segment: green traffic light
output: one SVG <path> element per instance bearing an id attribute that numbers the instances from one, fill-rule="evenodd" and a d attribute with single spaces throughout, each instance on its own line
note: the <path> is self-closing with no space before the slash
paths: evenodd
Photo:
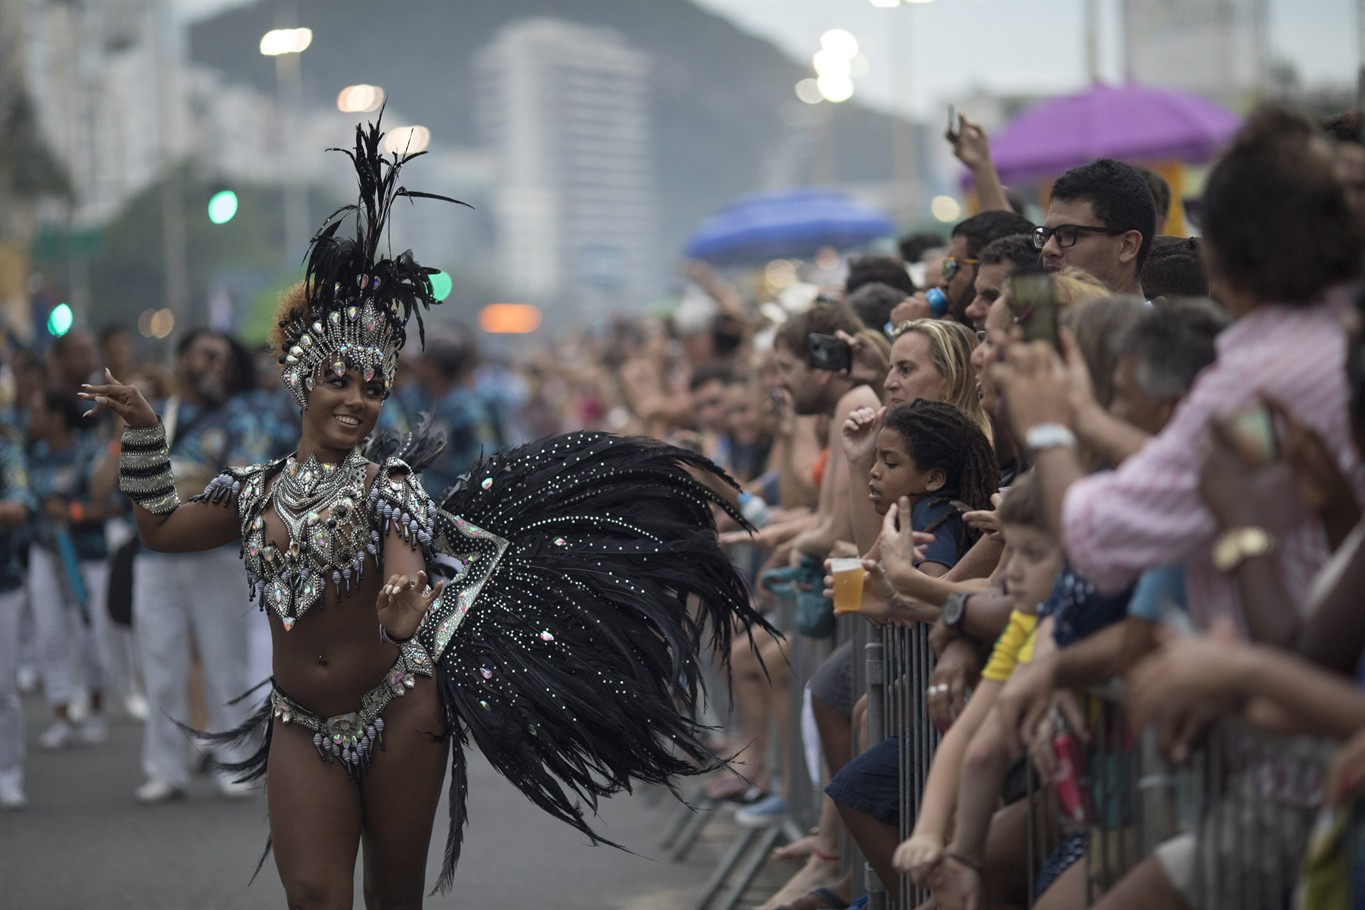
<path id="1" fill-rule="evenodd" d="M 450 275 L 442 271 L 431 275 L 430 278 L 434 296 L 437 301 L 444 301 L 449 295 L 453 288 L 453 283 Z"/>
<path id="2" fill-rule="evenodd" d="M 213 194 L 209 201 L 207 210 L 210 221 L 215 224 L 224 224 L 231 220 L 238 211 L 238 201 L 237 194 L 231 190 L 222 190 Z"/>
<path id="3" fill-rule="evenodd" d="M 52 309 L 47 321 L 47 330 L 53 337 L 60 337 L 66 334 L 72 327 L 74 320 L 74 315 L 69 305 L 63 302 Z"/>

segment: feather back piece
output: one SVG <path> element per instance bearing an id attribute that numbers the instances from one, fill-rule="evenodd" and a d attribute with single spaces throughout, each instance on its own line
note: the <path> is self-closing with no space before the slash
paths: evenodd
<path id="1" fill-rule="evenodd" d="M 502 547 L 491 574 L 476 576 L 481 588 L 442 652 L 440 640 L 424 641 L 439 658 L 437 679 L 454 745 L 450 834 L 438 890 L 449 886 L 460 851 L 464 820 L 464 744 L 470 741 L 534 804 L 598 842 L 614 845 L 589 824 L 600 799 L 644 781 L 674 787 L 678 777 L 713 769 L 719 762 L 704 744 L 706 730 L 696 718 L 703 694 L 702 661 L 728 662 L 732 637 L 770 628 L 752 608 L 748 589 L 717 542 L 710 506 L 715 502 L 747 528 L 745 519 L 698 477 L 733 485 L 732 480 L 702 456 L 646 438 L 584 432 L 549 438 L 483 459 L 444 498 L 436 518 L 436 548 L 479 567 L 479 541 L 467 539 L 470 525 L 495 538 Z M 468 580 L 451 580 L 443 597 L 454 596 Z"/>

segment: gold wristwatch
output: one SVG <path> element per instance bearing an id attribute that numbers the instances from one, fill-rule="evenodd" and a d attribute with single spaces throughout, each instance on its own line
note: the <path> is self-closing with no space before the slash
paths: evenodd
<path id="1" fill-rule="evenodd" d="M 1275 551 L 1275 537 L 1262 527 L 1242 526 L 1229 529 L 1219 536 L 1212 548 L 1212 562 L 1214 567 L 1223 573 L 1232 572 L 1247 559 L 1269 555 Z"/>

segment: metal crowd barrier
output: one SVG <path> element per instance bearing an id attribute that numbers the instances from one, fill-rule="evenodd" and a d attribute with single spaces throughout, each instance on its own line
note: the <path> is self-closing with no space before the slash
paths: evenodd
<path id="1" fill-rule="evenodd" d="M 1158 755 L 1153 734 L 1131 735 L 1124 715 L 1121 686 L 1091 692 L 1085 699 L 1091 733 L 1086 751 L 1091 818 L 1085 829 L 1087 905 L 1092 904 L 1141 861 L 1158 850 L 1171 869 L 1190 869 L 1185 889 L 1195 907 L 1279 910 L 1289 906 L 1321 796 L 1325 770 L 1335 744 L 1309 738 L 1270 736 L 1228 718 L 1217 720 L 1187 766 L 1173 767 Z M 775 845 L 801 837 L 818 819 L 823 792 L 807 763 L 800 727 L 806 682 L 838 643 L 851 638 L 855 653 L 853 691 L 868 694 L 868 744 L 900 735 L 900 837 L 908 837 L 918 814 L 933 754 L 941 737 L 928 718 L 925 695 L 934 660 L 926 625 L 878 630 L 856 617 L 839 618 L 836 638 L 819 642 L 790 632 L 786 642 L 791 675 L 790 736 L 774 745 L 773 766 L 775 776 L 785 773 L 790 814 L 782 824 L 738 832 L 715 866 L 697 910 L 734 910 L 761 871 Z M 1029 905 L 1033 907 L 1035 872 L 1063 835 L 1050 801 L 1030 772 L 1028 777 Z M 849 840 L 841 851 L 855 874 L 854 891 L 867 890 L 870 910 L 887 910 L 893 893 L 900 908 L 916 907 L 929 897 L 906 877 L 882 884 Z M 685 857 L 709 820 L 730 805 L 704 799 L 704 789 L 693 800 L 694 807 L 664 838 L 676 861 Z M 1358 810 L 1349 831 L 1351 856 L 1365 860 L 1365 811 Z M 778 612 L 784 628 L 790 629 L 790 604 Z M 1365 907 L 1365 892 L 1349 905 Z"/>
<path id="2" fill-rule="evenodd" d="M 1230 718 L 1217 719 L 1186 767 L 1171 766 L 1158 755 L 1153 732 L 1134 737 L 1128 731 L 1119 688 L 1098 691 L 1089 697 L 1090 741 L 1086 759 L 1094 819 L 1087 830 L 1087 895 L 1090 905 L 1122 879 L 1137 863 L 1157 852 L 1164 867 L 1195 907 L 1279 910 L 1289 906 L 1322 795 L 1325 771 L 1336 744 L 1316 738 L 1267 735 Z M 1037 804 L 1030 786 L 1030 832 L 1035 828 Z M 1358 815 L 1350 833 L 1358 838 L 1363 829 Z"/>
<path id="3" fill-rule="evenodd" d="M 901 840 L 908 838 L 918 816 L 932 758 L 942 736 L 930 720 L 926 707 L 928 681 L 934 662 L 934 655 L 928 641 L 929 626 L 920 622 L 911 628 L 895 627 L 879 630 L 864 623 L 863 628 L 869 631 L 866 648 L 869 742 L 879 742 L 892 735 L 899 735 L 900 777 L 899 813 Z M 888 888 L 896 888 L 897 905 L 903 908 L 916 906 L 929 897 L 903 874 L 895 883 L 882 883 L 869 866 L 866 870 L 869 910 L 885 910 L 889 903 Z"/>

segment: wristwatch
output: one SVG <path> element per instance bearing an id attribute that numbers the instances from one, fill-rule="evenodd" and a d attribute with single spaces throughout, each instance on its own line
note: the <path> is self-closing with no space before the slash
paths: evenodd
<path id="1" fill-rule="evenodd" d="M 954 633 L 961 634 L 965 616 L 965 606 L 970 593 L 960 591 L 949 594 L 943 605 L 941 612 L 941 617 L 946 628 Z"/>
<path id="2" fill-rule="evenodd" d="M 1069 427 L 1059 423 L 1041 423 L 1030 428 L 1025 435 L 1025 442 L 1028 448 L 1036 452 L 1051 448 L 1063 447 L 1072 449 L 1076 448 L 1077 442 L 1075 435 Z"/>
<path id="3" fill-rule="evenodd" d="M 1231 572 L 1248 559 L 1269 555 L 1275 551 L 1275 538 L 1264 528 L 1252 526 L 1243 526 L 1229 529 L 1222 534 L 1213 545 L 1211 556 L 1214 567 L 1223 573 Z"/>

